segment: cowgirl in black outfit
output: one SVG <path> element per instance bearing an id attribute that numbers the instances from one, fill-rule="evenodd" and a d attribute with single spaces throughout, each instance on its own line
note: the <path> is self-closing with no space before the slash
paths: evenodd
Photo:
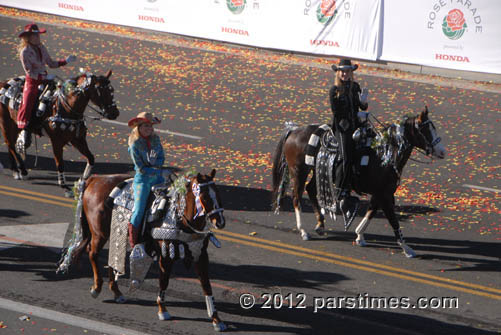
<path id="1" fill-rule="evenodd" d="M 351 186 L 351 180 L 353 172 L 352 161 L 355 148 L 354 142 L 352 136 L 354 132 L 361 124 L 357 115 L 360 109 L 364 111 L 368 109 L 367 97 L 368 93 L 367 89 L 361 90 L 360 85 L 353 80 L 353 73 L 358 67 L 358 65 L 352 65 L 351 60 L 347 59 L 341 59 L 338 65 L 333 65 L 332 68 L 335 72 L 335 83 L 331 88 L 329 93 L 331 108 L 333 115 L 333 122 L 332 126 L 341 151 L 342 163 L 337 167 L 335 185 L 339 189 L 338 198 L 342 210 L 346 220 L 351 221 L 354 217 L 358 208 L 358 198 L 350 196 Z"/>

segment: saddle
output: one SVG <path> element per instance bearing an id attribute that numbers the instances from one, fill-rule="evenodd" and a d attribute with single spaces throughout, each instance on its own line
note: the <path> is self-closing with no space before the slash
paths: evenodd
<path id="1" fill-rule="evenodd" d="M 114 271 L 116 280 L 120 276 L 126 274 L 126 260 L 128 241 L 128 225 L 131 218 L 134 205 L 133 185 L 133 178 L 130 178 L 117 185 L 112 191 L 106 201 L 106 206 L 112 208 L 112 212 L 108 264 Z M 137 288 L 144 279 L 151 265 L 153 253 L 141 244 L 137 244 L 130 254 L 130 268 L 131 290 Z M 148 223 L 157 220 L 159 213 L 164 209 L 159 207 L 161 203 L 165 208 L 166 198 L 166 192 L 169 184 L 162 184 L 154 185 L 148 199 L 142 226 L 141 235 L 147 230 Z"/>
<path id="2" fill-rule="evenodd" d="M 22 101 L 23 89 L 25 81 L 25 76 L 21 76 L 19 77 L 13 78 L 8 81 L 6 86 L 0 90 L 0 103 L 9 106 L 9 108 L 17 111 Z"/>
<path id="3" fill-rule="evenodd" d="M 178 206 L 183 204 L 184 196 L 177 187 L 178 182 L 166 177 L 169 182 L 152 186 L 143 220 L 142 231 L 146 241 L 144 248 L 141 243 L 135 246 L 130 255 L 130 269 L 131 287 L 137 288 L 144 279 L 152 261 L 152 257 L 156 257 L 154 250 L 148 246 L 151 239 L 163 240 L 161 251 L 163 258 L 169 257 L 173 260 L 183 260 L 188 269 L 193 261 L 198 261 L 208 237 L 218 247 L 219 241 L 207 230 L 207 234 L 198 234 L 191 230 L 182 223 L 183 208 Z M 134 203 L 132 184 L 134 178 L 130 178 L 117 185 L 110 195 L 106 202 L 106 206 L 113 209 L 112 214 L 110 234 L 110 244 L 108 264 L 114 271 L 116 277 L 125 274 L 125 264 L 127 245 L 128 224 L 130 220 Z M 183 177 L 181 183 L 185 184 Z"/>
<path id="4" fill-rule="evenodd" d="M 342 162 L 343 158 L 339 149 L 337 141 L 330 126 L 325 124 L 318 127 L 310 137 L 306 151 L 305 160 L 305 164 L 315 168 L 316 176 L 317 197 L 322 213 L 328 212 L 333 219 L 336 220 L 336 213 L 339 207 L 337 201 L 339 190 L 335 185 L 335 172 L 337 168 Z M 352 179 L 352 185 L 357 185 L 359 180 L 362 180 L 371 157 L 375 157 L 375 153 L 371 146 L 375 134 L 373 130 L 364 126 L 356 130 L 353 135 L 355 146 L 354 160 L 352 166 L 353 170 Z M 341 211 L 343 215 L 345 231 L 347 230 L 353 221 L 358 207 L 358 202 L 356 197 L 350 197 L 347 200 L 352 206 L 342 206 Z M 350 211 L 345 209 L 350 207 Z"/>
<path id="5" fill-rule="evenodd" d="M 42 84 L 38 86 L 38 94 L 36 99 L 40 103 L 34 103 L 31 118 L 28 127 L 35 131 L 39 131 L 42 125 L 42 121 L 47 118 L 51 111 L 56 84 L 54 80 L 47 80 Z M 4 104 L 14 111 L 14 115 L 11 116 L 13 120 L 17 120 L 17 114 L 23 99 L 23 92 L 25 81 L 25 76 L 18 76 L 20 77 L 13 78 L 7 82 L 7 86 L 0 90 L 0 103 Z"/>
<path id="6" fill-rule="evenodd" d="M 327 211 L 335 221 L 336 216 L 337 206 L 336 200 L 337 196 L 337 189 L 334 184 L 336 167 L 341 163 L 341 157 L 337 141 L 329 125 L 324 124 L 315 130 L 310 138 L 305 159 L 306 164 L 315 167 L 316 176 L 317 198 L 323 214 Z"/>

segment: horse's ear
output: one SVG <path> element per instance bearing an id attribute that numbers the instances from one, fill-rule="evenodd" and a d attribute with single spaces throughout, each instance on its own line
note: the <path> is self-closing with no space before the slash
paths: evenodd
<path id="1" fill-rule="evenodd" d="M 427 115 L 428 115 L 429 112 L 428 107 L 426 104 L 425 107 L 424 114 Z"/>
<path id="2" fill-rule="evenodd" d="M 105 76 L 108 80 L 109 78 L 112 74 L 112 69 L 109 69 Z"/>
<path id="3" fill-rule="evenodd" d="M 91 74 L 90 75 L 89 86 L 93 86 L 95 85 L 97 81 L 97 77 L 95 75 Z M 89 75 L 90 74 L 86 75 L 89 76 Z"/>
<path id="4" fill-rule="evenodd" d="M 212 169 L 212 172 L 211 170 L 209 177 L 210 175 L 211 179 L 213 179 L 216 173 L 216 169 Z"/>

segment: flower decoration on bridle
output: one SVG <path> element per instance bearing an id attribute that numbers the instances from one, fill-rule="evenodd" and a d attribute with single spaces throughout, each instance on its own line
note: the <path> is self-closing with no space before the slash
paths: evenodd
<path id="1" fill-rule="evenodd" d="M 193 219 L 196 219 L 197 217 L 205 215 L 206 210 L 201 200 L 200 195 L 200 184 L 196 182 L 195 181 L 192 185 L 192 191 L 195 197 L 195 203 L 197 211 Z"/>

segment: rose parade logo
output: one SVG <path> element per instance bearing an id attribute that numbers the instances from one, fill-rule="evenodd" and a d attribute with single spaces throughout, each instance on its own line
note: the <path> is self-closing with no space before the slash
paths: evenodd
<path id="1" fill-rule="evenodd" d="M 320 23 L 324 24 L 328 24 L 335 17 L 338 12 L 336 8 L 336 0 L 322 0 L 317 9 L 317 18 Z"/>
<path id="2" fill-rule="evenodd" d="M 453 9 L 448 12 L 448 15 L 444 17 L 442 27 L 443 32 L 448 38 L 452 40 L 456 40 L 460 38 L 464 33 L 467 27 L 466 21 L 464 15 L 462 11 L 458 9 Z"/>
<path id="3" fill-rule="evenodd" d="M 455 0 L 456 4 L 451 6 L 451 4 L 440 0 L 433 5 L 432 9 L 428 14 L 427 29 L 434 30 L 441 25 L 443 34 L 450 40 L 459 40 L 466 32 L 483 33 L 482 18 L 479 9 L 470 1 L 463 2 L 462 0 Z M 447 13 L 444 17 L 442 13 Z"/>
<path id="4" fill-rule="evenodd" d="M 227 6 L 230 11 L 234 14 L 238 14 L 242 13 L 245 8 L 246 4 L 246 0 L 226 0 Z"/>

